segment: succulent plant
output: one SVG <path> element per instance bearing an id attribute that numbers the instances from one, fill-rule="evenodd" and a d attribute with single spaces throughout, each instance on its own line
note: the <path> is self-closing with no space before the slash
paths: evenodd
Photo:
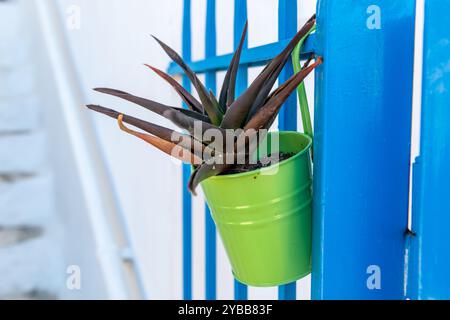
<path id="1" fill-rule="evenodd" d="M 293 38 L 282 52 L 268 63 L 264 69 L 243 93 L 236 99 L 235 92 L 236 78 L 247 30 L 247 24 L 245 25 L 239 45 L 230 63 L 218 98 L 204 86 L 197 76 L 175 51 L 160 40 L 154 37 L 169 57 L 181 67 L 198 93 L 199 101 L 179 84 L 176 80 L 157 68 L 147 65 L 152 70 L 171 85 L 185 103 L 188 108 L 184 109 L 166 105 L 118 90 L 103 88 L 93 90 L 123 99 L 141 106 L 168 119 L 186 133 L 182 133 L 97 105 L 87 105 L 89 109 L 102 113 L 118 120 L 121 129 L 145 141 L 164 152 L 194 166 L 194 170 L 189 183 L 189 190 L 195 194 L 195 190 L 199 183 L 208 178 L 222 173 L 229 169 L 240 165 L 233 161 L 224 163 L 223 158 L 231 156 L 234 160 L 239 153 L 244 152 L 247 160 L 256 149 L 257 144 L 253 144 L 246 138 L 242 143 L 236 137 L 232 142 L 233 146 L 226 148 L 225 138 L 220 143 L 224 148 L 216 148 L 213 142 L 211 131 L 223 137 L 227 136 L 227 131 L 231 130 L 239 136 L 251 130 L 255 131 L 259 137 L 271 127 L 281 107 L 290 95 L 313 69 L 322 63 L 320 56 L 312 63 L 313 55 L 308 60 L 300 71 L 272 92 L 272 88 L 298 42 L 309 33 L 316 23 L 314 15 Z M 127 128 L 124 123 L 137 127 L 145 132 L 140 132 Z"/>

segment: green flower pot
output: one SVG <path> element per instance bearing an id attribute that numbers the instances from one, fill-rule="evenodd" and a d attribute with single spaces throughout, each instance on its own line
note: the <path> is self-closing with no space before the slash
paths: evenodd
<path id="1" fill-rule="evenodd" d="M 310 152 L 311 138 L 306 135 L 295 132 L 270 133 L 266 139 L 272 139 L 276 133 L 279 138 L 279 151 L 296 153 L 293 157 L 269 167 L 245 173 L 219 176 L 205 180 L 202 185 L 206 199 L 211 209 L 212 215 L 232 266 L 233 272 L 237 280 L 248 285 L 262 287 L 281 285 L 295 281 L 309 274 L 311 269 L 311 253 L 312 185 Z"/>

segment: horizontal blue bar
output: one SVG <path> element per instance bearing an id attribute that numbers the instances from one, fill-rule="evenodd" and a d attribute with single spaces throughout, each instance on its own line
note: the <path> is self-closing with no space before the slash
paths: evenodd
<path id="1" fill-rule="evenodd" d="M 259 66 L 263 65 L 281 52 L 286 47 L 290 40 L 289 38 L 278 42 L 243 50 L 241 57 L 241 65 L 245 65 L 248 67 Z M 226 70 L 231 61 L 233 54 L 227 54 L 218 56 L 210 57 L 207 59 L 188 63 L 192 70 L 197 73 L 202 73 L 210 71 L 215 71 Z M 302 59 L 306 59 L 308 55 L 314 52 L 315 35 L 313 33 L 307 40 L 301 55 Z M 170 63 L 168 70 L 168 73 L 172 75 L 181 74 L 182 70 L 179 66 L 174 63 Z"/>

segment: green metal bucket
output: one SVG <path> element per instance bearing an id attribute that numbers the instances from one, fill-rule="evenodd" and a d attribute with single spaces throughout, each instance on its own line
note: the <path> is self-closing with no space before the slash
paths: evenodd
<path id="1" fill-rule="evenodd" d="M 245 173 L 213 177 L 204 181 L 202 187 L 231 264 L 236 279 L 247 285 L 263 287 L 286 284 L 297 280 L 309 274 L 311 269 L 311 221 L 312 217 L 311 164 L 310 156 L 311 138 L 298 132 L 270 133 L 266 139 L 274 139 L 276 133 L 279 140 L 279 151 L 296 153 L 293 157 L 269 167 Z M 268 153 L 271 152 L 269 143 Z"/>

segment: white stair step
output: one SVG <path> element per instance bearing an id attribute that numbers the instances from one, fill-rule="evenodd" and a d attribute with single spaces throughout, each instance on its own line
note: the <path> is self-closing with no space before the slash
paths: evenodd
<path id="1" fill-rule="evenodd" d="M 25 63 L 31 59 L 30 55 L 33 51 L 29 44 L 26 40 L 17 41 L 17 39 L 10 39 L 12 40 L 4 41 L 0 40 L 0 69 L 10 70 L 15 67 L 19 66 L 21 64 Z"/>
<path id="2" fill-rule="evenodd" d="M 11 246 L 18 245 L 25 242 L 30 241 L 39 237 L 42 236 L 44 229 L 41 227 L 28 225 L 10 226 L 6 226 L 0 225 L 0 248 L 3 248 Z"/>
<path id="3" fill-rule="evenodd" d="M 0 274 L 2 275 L 0 283 L 0 297 L 5 297 L 29 293 L 37 290 L 55 294 L 64 289 L 65 283 L 65 269 L 61 243 L 62 236 L 59 232 L 55 232 L 60 228 L 56 225 L 50 230 L 46 230 L 41 237 L 19 244 L 0 249 Z"/>
<path id="4" fill-rule="evenodd" d="M 46 139 L 44 133 L 40 132 L 36 132 L 31 134 L 11 135 L 0 135 L 0 175 L 31 174 L 35 174 L 38 170 L 42 168 L 45 160 Z"/>
<path id="5" fill-rule="evenodd" d="M 44 226 L 54 219 L 54 190 L 51 176 L 48 174 L 29 178 L 19 179 L 8 182 L 0 180 L 0 226 L 8 227 L 32 225 L 37 226 Z"/>
<path id="6" fill-rule="evenodd" d="M 17 33 L 19 32 L 21 23 L 21 17 L 20 6 L 17 1 L 8 1 L 6 2 L 0 2 L 0 42 L 8 40 L 17 37 Z"/>
<path id="7" fill-rule="evenodd" d="M 35 88 L 34 84 L 34 80 L 35 74 L 32 65 L 28 64 L 29 65 L 22 65 L 18 67 L 11 69 L 0 69 L 0 83 L 2 84 L 0 87 L 0 99 L 5 98 L 11 98 L 25 96 L 31 96 Z"/>
<path id="8" fill-rule="evenodd" d="M 39 124 L 39 100 L 34 97 L 25 98 L 21 97 L 19 98 L 0 99 L 0 133 L 18 132 L 36 130 Z"/>

